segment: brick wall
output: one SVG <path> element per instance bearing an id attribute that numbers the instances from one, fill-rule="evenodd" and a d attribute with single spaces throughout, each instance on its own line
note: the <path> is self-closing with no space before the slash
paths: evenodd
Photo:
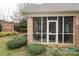
<path id="1" fill-rule="evenodd" d="M 5 32 L 10 32 L 14 31 L 14 23 L 12 22 L 1 21 L 0 23 L 2 24 L 2 31 Z"/>
<path id="2" fill-rule="evenodd" d="M 31 44 L 33 39 L 33 27 L 32 29 L 33 26 L 32 21 L 32 17 L 28 16 L 30 17 L 27 17 L 27 34 L 28 44 Z"/>
<path id="3" fill-rule="evenodd" d="M 76 20 L 75 27 L 75 47 L 79 47 L 79 16 L 76 16 Z"/>

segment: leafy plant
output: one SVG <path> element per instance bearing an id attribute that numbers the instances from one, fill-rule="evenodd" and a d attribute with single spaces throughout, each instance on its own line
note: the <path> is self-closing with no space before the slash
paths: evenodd
<path id="1" fill-rule="evenodd" d="M 46 50 L 46 49 L 44 45 L 40 44 L 30 44 L 32 45 L 28 45 L 28 50 L 31 55 L 39 55 L 47 51 Z"/>
<path id="2" fill-rule="evenodd" d="M 15 31 L 20 32 L 27 32 L 27 23 L 26 18 L 22 18 L 24 19 L 20 20 L 20 22 L 15 24 L 14 29 Z"/>
<path id="3" fill-rule="evenodd" d="M 6 43 L 7 47 L 10 49 L 14 49 L 19 48 L 25 45 L 26 44 L 27 44 L 26 36 L 17 36 L 15 37 L 11 40 Z"/>
<path id="4" fill-rule="evenodd" d="M 6 33 L 2 32 L 0 32 L 0 37 L 6 36 Z"/>
<path id="5" fill-rule="evenodd" d="M 18 33 L 16 32 L 0 32 L 0 37 L 6 36 L 15 35 Z"/>
<path id="6" fill-rule="evenodd" d="M 74 52 L 79 52 L 79 49 L 77 48 L 69 48 L 68 47 L 69 51 Z"/>

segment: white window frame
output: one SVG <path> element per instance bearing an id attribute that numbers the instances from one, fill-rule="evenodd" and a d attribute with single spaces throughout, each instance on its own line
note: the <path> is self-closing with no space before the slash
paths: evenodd
<path id="1" fill-rule="evenodd" d="M 34 42 L 33 40 L 33 43 L 39 43 L 46 44 L 50 44 L 49 41 L 49 40 L 48 37 L 49 39 L 48 35 L 48 30 L 49 28 L 47 28 L 47 29 L 47 33 L 43 33 L 43 17 L 41 17 L 41 42 Z M 56 40 L 56 44 L 68 44 L 68 43 L 64 43 L 64 34 L 67 34 L 65 33 L 64 32 L 64 16 L 60 16 L 63 17 L 62 26 L 62 43 L 59 43 L 58 40 L 58 33 L 59 35 L 58 31 L 58 22 L 59 16 L 55 16 L 57 17 L 56 23 L 57 23 L 56 27 L 57 27 L 56 33 L 57 31 L 56 35 L 57 34 L 56 38 L 57 36 Z M 47 34 L 46 39 L 47 37 L 47 42 L 44 43 L 43 40 L 43 34 Z M 73 30 L 73 32 L 73 33 L 67 33 L 69 34 L 73 34 L 73 43 L 69 43 L 70 44 L 74 44 L 75 37 L 74 36 L 74 32 L 76 31 Z M 53 22 L 50 20 L 48 21 L 48 17 L 51 17 L 49 16 L 47 17 L 46 15 L 47 25 L 47 26 L 48 27 L 48 22 Z M 74 30 L 75 29 L 75 25 L 74 22 L 75 20 L 73 18 L 73 27 Z M 55 21 L 54 19 L 53 21 Z M 40 34 L 39 32 L 38 34 Z M 73 15 L 73 17 L 74 17 L 74 16 Z M 34 33 L 33 32 L 33 34 L 34 34 Z M 52 42 L 52 44 L 53 44 L 53 43 Z"/>
<path id="2" fill-rule="evenodd" d="M 63 24 L 62 22 L 63 29 L 62 27 L 63 30 L 62 35 L 63 33 L 62 38 L 63 38 L 62 41 L 63 41 L 62 44 L 74 44 L 74 42 L 74 41 L 73 42 L 73 43 L 65 43 L 64 40 L 64 35 L 67 34 L 72 34 L 73 38 L 73 40 L 74 40 L 75 40 L 73 34 L 74 33 L 74 29 L 73 31 L 73 33 L 64 33 L 64 22 L 65 18 L 64 17 L 66 16 L 62 16 L 63 18 L 63 22 L 62 20 Z M 74 18 L 73 20 L 73 28 L 74 28 L 75 24 L 74 26 Z"/>
<path id="3" fill-rule="evenodd" d="M 49 35 L 55 35 L 56 35 L 56 42 L 51 42 L 54 43 L 58 43 L 58 21 L 56 20 L 48 20 L 47 23 L 48 21 L 47 26 L 47 43 L 52 43 L 50 42 L 49 41 Z M 49 31 L 49 23 L 51 22 L 55 22 L 56 26 L 56 33 L 52 33 L 50 34 Z"/>

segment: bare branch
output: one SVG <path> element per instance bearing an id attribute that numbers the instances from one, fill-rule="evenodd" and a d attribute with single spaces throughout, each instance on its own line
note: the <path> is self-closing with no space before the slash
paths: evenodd
<path id="1" fill-rule="evenodd" d="M 24 14 L 23 16 L 23 11 L 27 9 L 26 8 L 27 4 L 25 3 L 22 3 L 18 4 L 18 5 L 16 10 L 11 17 L 15 22 L 16 20 L 16 22 L 21 20 L 25 18 Z"/>

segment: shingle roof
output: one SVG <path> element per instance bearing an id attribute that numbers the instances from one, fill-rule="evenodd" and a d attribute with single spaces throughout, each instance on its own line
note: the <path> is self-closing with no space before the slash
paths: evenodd
<path id="1" fill-rule="evenodd" d="M 35 12 L 38 11 L 36 12 L 43 11 L 79 11 L 79 3 L 46 3 L 40 4 L 28 3 L 26 7 L 26 12 Z"/>

